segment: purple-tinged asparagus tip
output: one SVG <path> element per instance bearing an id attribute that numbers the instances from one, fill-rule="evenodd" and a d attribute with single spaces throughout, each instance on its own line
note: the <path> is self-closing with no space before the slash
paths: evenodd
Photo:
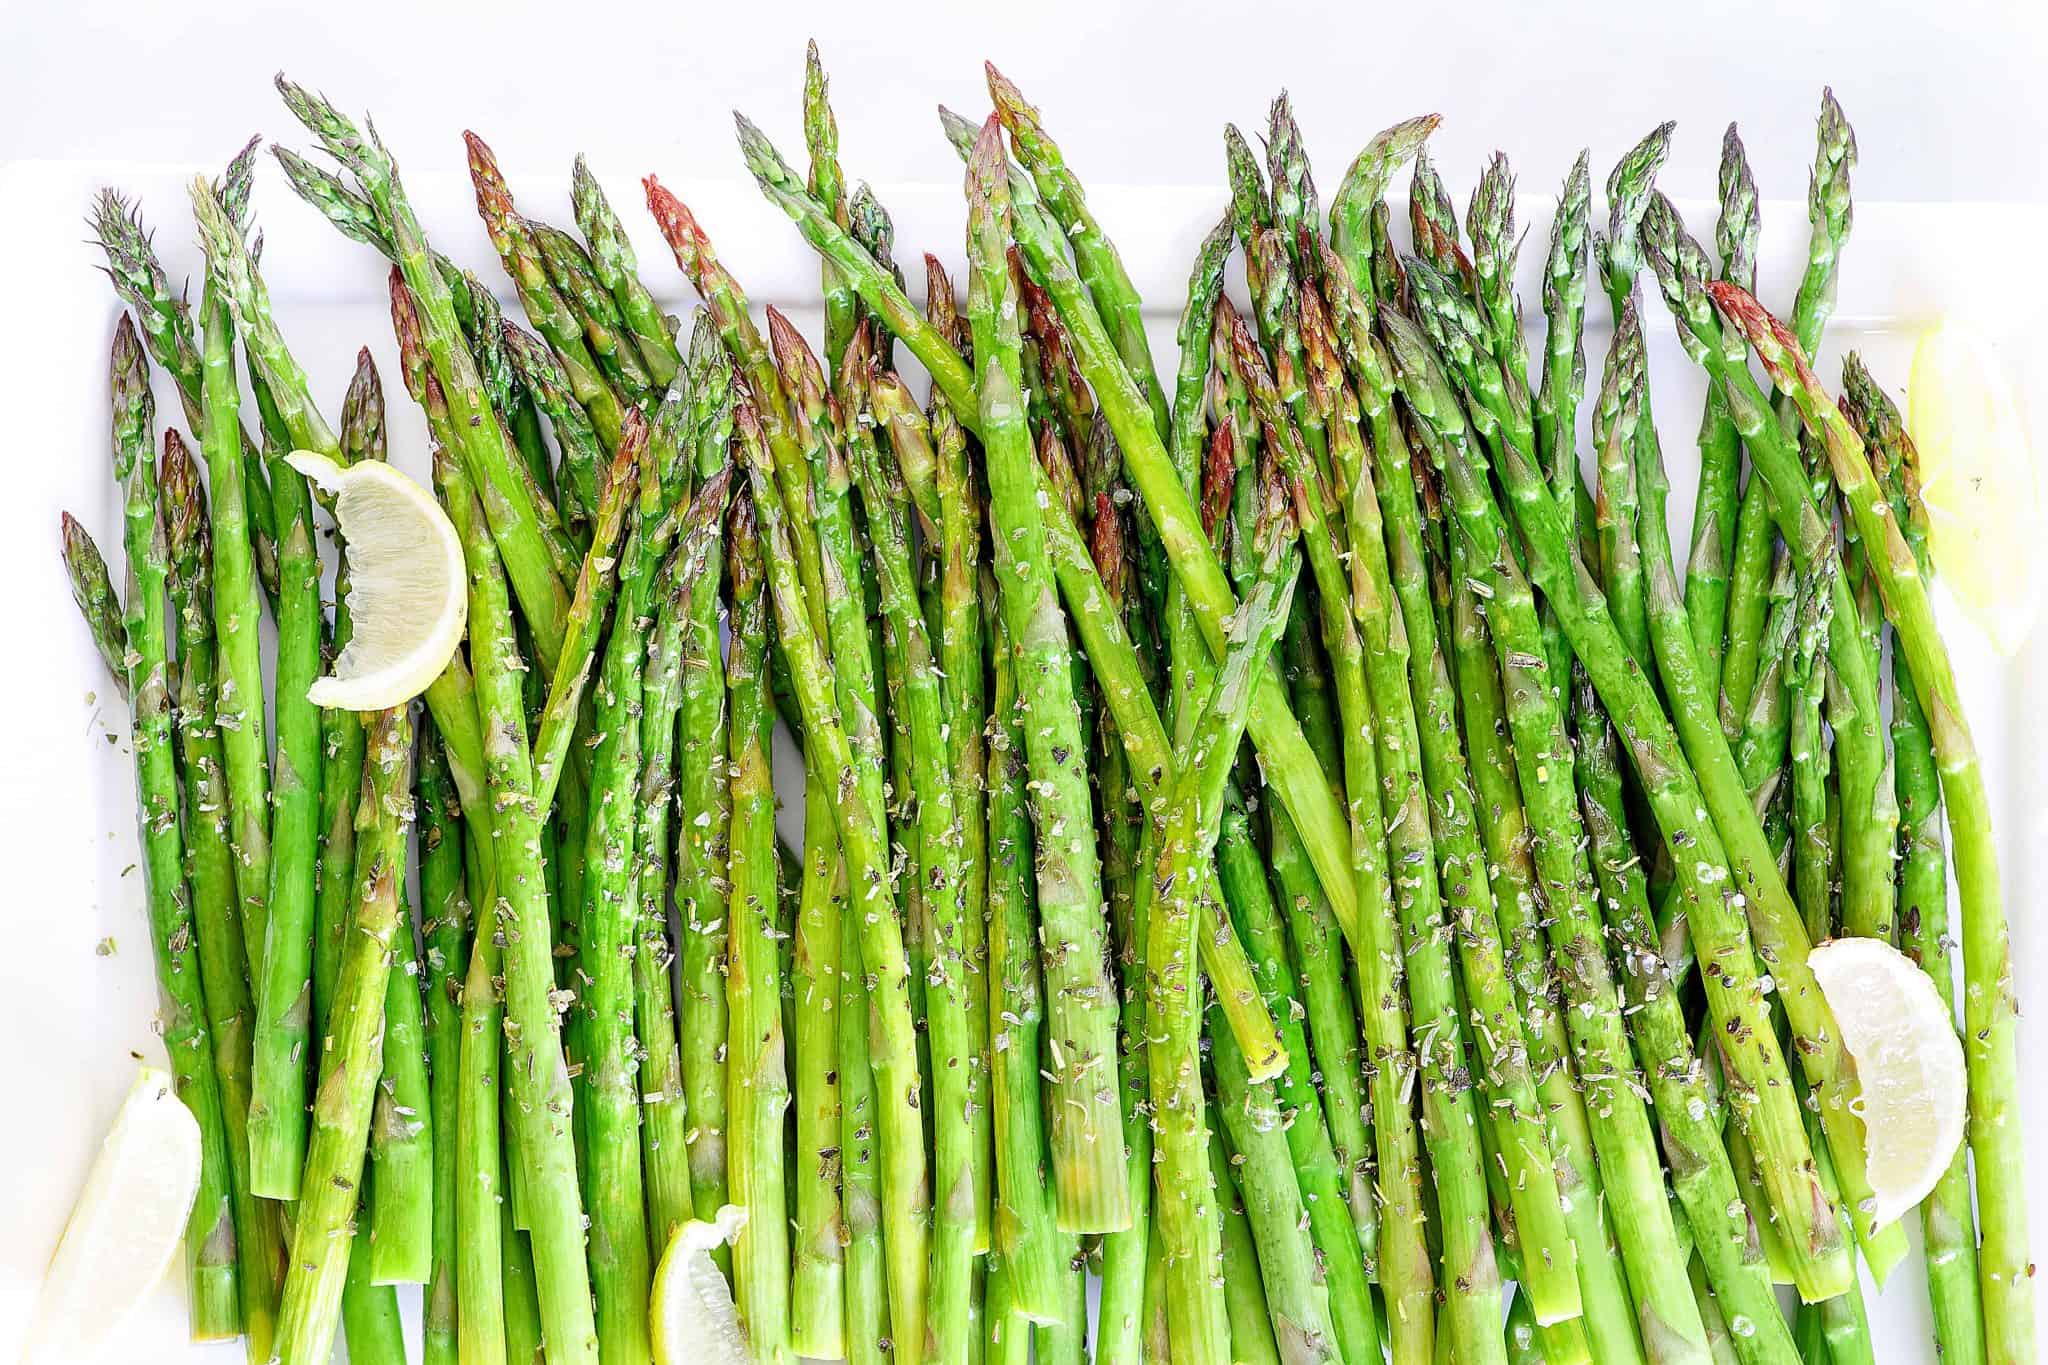
<path id="1" fill-rule="evenodd" d="M 711 257 L 710 241 L 688 207 L 661 183 L 654 174 L 642 178 L 647 206 L 665 240 L 669 243 L 680 267 L 695 280 L 699 277 L 704 262 Z"/>
<path id="2" fill-rule="evenodd" d="M 1213 539 L 1217 526 L 1231 507 L 1237 473 L 1235 459 L 1235 425 L 1227 420 L 1217 424 L 1212 432 L 1205 461 L 1200 511 L 1205 533 Z"/>
<path id="3" fill-rule="evenodd" d="M 1776 386 L 1789 391 L 1796 386 L 1814 392 L 1820 391 L 1821 385 L 1801 349 L 1795 334 L 1761 305 L 1748 291 L 1727 281 L 1707 281 L 1705 288 L 1719 312 L 1744 334 Z"/>

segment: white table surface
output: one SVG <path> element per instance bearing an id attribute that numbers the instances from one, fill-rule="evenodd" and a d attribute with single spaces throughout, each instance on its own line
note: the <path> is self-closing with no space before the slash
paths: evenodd
<path id="1" fill-rule="evenodd" d="M 114 306 L 103 284 L 82 291 L 85 190 L 102 180 L 142 188 L 175 277 L 197 269 L 177 188 L 193 166 L 213 166 L 253 131 L 305 145 L 267 84 L 277 67 L 377 117 L 439 242 L 472 266 L 492 267 L 460 176 L 458 129 L 473 126 L 495 143 L 519 187 L 560 195 L 560 176 L 574 152 L 589 151 L 642 244 L 649 280 L 686 305 L 638 210 L 630 177 L 647 168 L 686 188 L 758 299 L 801 298 L 814 268 L 792 232 L 742 181 L 727 111 L 739 105 L 793 151 L 803 38 L 817 36 L 832 74 L 846 163 L 897 207 L 906 246 L 958 257 L 957 164 L 934 132 L 932 105 L 985 109 L 979 60 L 993 57 L 1041 105 L 1154 300 L 1169 308 L 1201 221 L 1221 204 L 1219 128 L 1229 118 L 1255 133 L 1274 90 L 1287 85 L 1326 182 L 1373 129 L 1425 108 L 1447 116 L 1432 148 L 1461 203 L 1482 158 L 1497 146 L 1511 153 L 1530 201 L 1546 196 L 1579 146 L 1591 144 L 1597 171 L 1657 120 L 1679 119 L 1679 137 L 1660 183 L 1686 202 L 1710 199 L 1721 127 L 1739 117 L 1770 215 L 1766 274 L 1796 272 L 1812 115 L 1821 83 L 1831 83 L 1852 116 L 1862 149 L 1856 198 L 1886 224 L 1852 245 L 1843 324 L 1902 382 L 1904 343 L 1882 325 L 1954 308 L 1992 323 L 2039 427 L 2047 348 L 2018 324 L 2048 311 L 2048 270 L 2024 271 L 2016 300 L 2001 277 L 1953 258 L 1976 211 L 2000 247 L 2048 244 L 2040 208 L 1918 211 L 1911 204 L 2048 200 L 2048 23 L 2034 3 L 1722 5 L 1739 19 L 1659 2 L 1576 4 L 1568 21 L 1521 3 L 1386 6 L 1063 3 L 968 15 L 929 0 L 861 5 L 621 6 L 415 6 L 372 0 L 323 7 L 245 0 L 231 8 L 106 2 L 0 10 L 0 162 L 65 162 L 0 171 L 0 249 L 11 275 L 57 271 L 63 287 L 17 289 L 0 341 L 14 493 L 0 500 L 0 573 L 13 586 L 0 710 L 16 727 L 0 782 L 0 845 L 11 857 L 14 928 L 62 924 L 67 953 L 0 956 L 0 1069 L 22 1113 L 0 1129 L 0 1353 L 12 1354 L 35 1275 L 103 1123 L 127 1086 L 126 1053 L 161 1051 L 143 1028 L 150 998 L 126 763 L 107 758 L 127 727 L 88 654 L 56 570 L 55 508 L 75 506 L 110 546 L 117 530 L 104 461 L 104 350 Z M 359 339 L 389 358 L 377 262 L 318 223 L 266 164 L 256 202 L 287 327 L 319 383 L 337 391 Z M 2040 638 L 2010 665 L 1961 640 L 1980 737 L 1987 735 L 2022 973 L 2042 955 L 2024 921 L 2042 886 L 2041 741 L 2023 700 L 2048 658 Z M 175 1336 L 183 1291 L 167 1285 L 116 1348 L 125 1361 L 230 1361 L 238 1350 L 186 1348 Z M 1667 449 L 1689 449 L 1696 390 L 1657 302 L 1649 310 Z M 1882 1360 L 1932 1360 L 1917 1271 L 1872 1304 Z M 396 424 L 419 426 L 386 364 Z M 1691 496 L 1686 472 L 1672 509 L 1682 543 Z M 1884 272 L 1882 299 L 1856 293 L 1858 271 Z M 105 932 L 120 944 L 112 963 L 85 950 Z M 85 302 L 37 315 L 39 298 Z M 1695 202 L 1689 218 L 1703 233 L 1712 211 Z M 2048 1184 L 2037 1140 L 2034 1186 Z"/>

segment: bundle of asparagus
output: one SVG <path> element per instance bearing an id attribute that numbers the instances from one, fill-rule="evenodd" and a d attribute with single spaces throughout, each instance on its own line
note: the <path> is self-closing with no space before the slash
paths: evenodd
<path id="1" fill-rule="evenodd" d="M 1170 383 L 1154 363 L 1134 282 L 1035 108 L 991 66 L 987 121 L 942 120 L 966 167 L 966 304 L 936 254 L 911 299 L 885 206 L 846 174 L 816 48 L 802 89 L 807 175 L 740 116 L 746 167 L 822 258 L 823 356 L 774 308 L 761 323 L 687 204 L 649 175 L 646 206 L 701 303 L 688 330 L 664 312 L 602 187 L 578 159 L 572 234 L 517 205 L 487 143 L 465 134 L 477 204 L 525 322 L 429 243 L 376 134 L 280 76 L 284 101 L 339 169 L 276 149 L 294 190 L 385 258 L 405 389 L 426 413 L 435 486 L 466 566 L 467 639 L 414 707 L 323 711 L 306 693 L 353 634 L 346 544 L 325 602 L 316 504 L 289 451 L 351 465 L 385 458 L 384 391 L 366 350 L 332 427 L 275 319 L 248 230 L 254 143 L 191 197 L 208 263 L 196 324 L 130 205 L 109 190 L 94 219 L 125 314 L 113 342 L 113 459 L 124 493 L 125 591 L 68 515 L 63 550 L 93 642 L 130 701 L 165 1043 L 207 1155 L 188 1238 L 194 1337 L 244 1336 L 251 1361 L 405 1358 L 393 1285 L 422 1284 L 427 1361 L 643 1362 L 713 1338 L 649 1312 L 664 1252 L 734 1205 L 716 1265 L 752 1359 L 1425 1362 L 1874 1360 L 1856 1263 L 1879 1285 L 1910 1250 L 1873 1174 L 1856 1069 L 1808 957 L 1835 934 L 1897 942 L 1953 1008 L 1944 826 L 1958 879 L 1970 1137 L 1919 1207 L 1938 1348 L 1948 1362 L 2033 1358 L 2011 974 L 1984 785 L 1931 610 L 1913 450 L 1891 400 L 1852 354 L 1838 404 L 1812 369 L 1849 232 L 1854 136 L 1823 97 L 1807 271 L 1784 324 L 1753 299 L 1759 198 L 1733 127 L 1723 145 L 1717 266 L 1653 185 L 1673 132 L 1660 127 L 1616 164 L 1598 232 L 1586 156 L 1566 175 L 1544 265 L 1545 345 L 1532 357 L 1515 291 L 1515 183 L 1504 156 L 1485 167 L 1462 223 L 1426 147 L 1434 116 L 1393 125 L 1350 163 L 1325 213 L 1286 97 L 1273 103 L 1263 157 L 1226 129 L 1229 205 L 1193 264 Z M 1689 559 L 1675 564 L 1644 344 L 1646 273 L 1710 381 Z M 779 720 L 804 754 L 801 849 L 778 844 L 770 744 Z M 1582 334 L 1592 265 L 1616 326 L 1591 400 Z M 153 431 L 150 361 L 169 371 L 201 448 Z M 1387 192 L 1411 162 L 1407 252 Z M 921 404 L 895 363 L 906 351 L 933 379 Z M 256 640 L 267 609 L 280 644 L 267 678 Z M 1249 309 L 1222 290 L 1241 250 Z"/>

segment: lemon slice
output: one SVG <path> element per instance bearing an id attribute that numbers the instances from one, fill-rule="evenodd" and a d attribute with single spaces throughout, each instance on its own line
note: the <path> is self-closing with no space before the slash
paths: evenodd
<path id="1" fill-rule="evenodd" d="M 335 517 L 347 546 L 350 580 L 347 602 L 353 622 L 352 638 L 334 661 L 332 672 L 311 685 L 308 698 L 321 707 L 369 711 L 401 705 L 422 692 L 442 672 L 462 638 L 466 622 L 467 594 L 464 558 L 456 530 L 429 492 L 383 462 L 366 461 L 344 468 L 316 453 L 300 450 L 286 457 L 291 465 L 335 498 Z"/>
<path id="2" fill-rule="evenodd" d="M 80 1362 L 92 1359 L 160 1278 L 178 1252 L 197 1191 L 201 1170 L 201 1136 L 197 1122 L 174 1092 L 172 1077 L 166 1071 L 144 1066 L 122 1104 L 90 1170 L 47 1269 L 23 1362 Z"/>
<path id="3" fill-rule="evenodd" d="M 688 1221 L 676 1229 L 655 1273 L 650 1302 L 650 1324 L 655 1365 L 748 1365 L 750 1358 L 729 1285 L 710 1257 L 711 1249 L 731 1241 L 746 1220 L 746 1210 L 727 1204 L 709 1221 Z"/>
<path id="4" fill-rule="evenodd" d="M 2039 490 L 2030 443 L 1997 354 L 1985 338 L 1960 322 L 1945 320 L 1919 340 L 1912 363 L 1907 426 L 1917 448 L 1922 499 L 1927 510 L 1930 552 L 1938 573 L 1953 598 L 2003 656 L 2015 653 L 2033 626 L 2039 594 L 2036 546 L 2041 537 Z"/>
<path id="5" fill-rule="evenodd" d="M 1875 1197 L 1874 1222 L 1880 1227 L 1907 1212 L 1930 1192 L 1948 1166 L 1964 1135 L 1967 1087 L 1964 1056 L 1951 1013 L 1924 972 L 1901 952 L 1877 938 L 1840 938 L 1815 948 L 1808 959 L 1822 993 L 1833 1010 L 1843 1043 L 1854 1062 L 1861 1089 L 1861 1110 L 1868 1146 L 1868 1173 Z"/>

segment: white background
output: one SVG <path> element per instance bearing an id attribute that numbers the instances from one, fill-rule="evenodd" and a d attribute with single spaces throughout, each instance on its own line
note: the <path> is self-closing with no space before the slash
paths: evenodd
<path id="1" fill-rule="evenodd" d="M 1432 148 L 1461 205 L 1483 156 L 1498 146 L 1515 158 L 1539 255 L 1546 195 L 1580 145 L 1591 145 L 1597 175 L 1648 126 L 1675 117 L 1680 133 L 1662 180 L 1704 234 L 1721 127 L 1739 118 L 1766 204 L 1765 296 L 1783 304 L 1802 258 L 1804 188 L 1818 87 L 1832 83 L 1861 140 L 1857 215 L 1832 353 L 1851 340 L 1897 385 L 1911 326 L 1944 311 L 1963 311 L 1994 333 L 2039 427 L 2048 408 L 2038 319 L 2048 315 L 2048 272 L 2029 253 L 2048 247 L 2048 34 L 2034 4 L 1674 6 L 1659 3 L 1390 5 L 1052 4 L 957 7 L 916 0 L 842 6 L 566 5 L 416 6 L 370 0 L 331 5 L 36 5 L 0 6 L 0 299 L 0 398 L 10 491 L 0 499 L 0 580 L 9 584 L 0 702 L 11 738 L 0 774 L 0 840 L 13 893 L 0 962 L 0 1079 L 18 1110 L 0 1131 L 0 1353 L 12 1354 L 33 1283 L 137 1052 L 156 1060 L 123 722 L 66 597 L 56 554 L 56 509 L 73 508 L 111 549 L 119 530 L 105 455 L 104 364 L 115 306 L 80 239 L 90 190 L 109 182 L 137 191 L 175 277 L 197 270 L 180 185 L 258 132 L 305 147 L 267 82 L 280 66 L 353 112 L 373 109 L 439 246 L 501 284 L 469 202 L 457 132 L 471 126 L 493 141 L 527 207 L 564 220 L 567 161 L 586 151 L 641 241 L 644 274 L 677 307 L 690 303 L 643 223 L 633 177 L 652 169 L 691 200 L 758 301 L 803 303 L 815 268 L 791 229 L 743 183 L 727 112 L 737 104 L 794 153 L 803 38 L 817 36 L 833 76 L 845 164 L 897 210 L 903 252 L 959 257 L 958 165 L 936 134 L 932 105 L 985 110 L 979 60 L 995 58 L 1041 107 L 1156 306 L 1174 309 L 1190 246 L 1221 205 L 1219 131 L 1227 118 L 1256 133 L 1273 92 L 1288 87 L 1327 186 L 1373 129 L 1427 108 L 1447 116 Z M 301 209 L 267 162 L 255 200 L 284 326 L 321 391 L 338 395 L 358 343 L 384 360 L 401 463 L 420 471 L 419 422 L 395 380 L 377 261 Z M 1956 637 L 1999 811 L 2024 1004 L 2048 965 L 2026 922 L 2043 886 L 2040 730 L 2026 702 L 2048 656 L 2042 640 L 2009 664 Z M 1676 464 L 1689 449 L 1699 390 L 1654 299 L 1649 308 L 1660 419 Z M 182 1289 L 163 1288 L 114 1352 L 142 1362 L 238 1359 L 237 1348 L 181 1345 Z M 1872 1307 L 1881 1359 L 1932 1360 L 1918 1270 L 1904 1270 Z M 1690 472 L 1674 469 L 1679 543 L 1690 508 Z M 2048 1190 L 2048 1136 L 2038 1136 L 2033 1187 Z"/>

